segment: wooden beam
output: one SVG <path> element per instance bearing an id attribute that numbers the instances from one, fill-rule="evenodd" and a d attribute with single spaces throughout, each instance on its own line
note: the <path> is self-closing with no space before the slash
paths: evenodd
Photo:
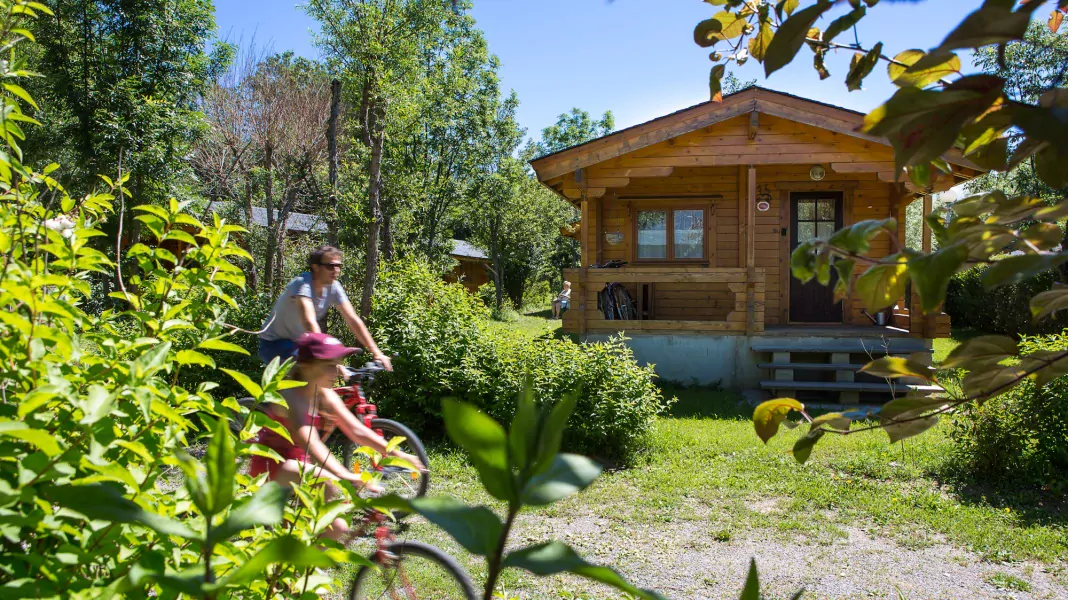
<path id="1" fill-rule="evenodd" d="M 755 215 L 756 193 L 756 170 L 755 166 L 749 166 L 748 170 L 747 179 L 746 209 L 747 217 L 747 236 L 746 240 L 747 252 L 747 259 L 746 266 L 751 269 L 755 266 L 755 243 L 756 233 L 755 229 L 756 219 Z"/>
<path id="2" fill-rule="evenodd" d="M 573 200 L 577 200 L 582 198 L 583 192 L 581 189 L 575 188 L 564 188 L 563 193 L 566 198 Z"/>
<path id="3" fill-rule="evenodd" d="M 594 188 L 600 187 L 607 188 L 612 188 L 625 187 L 630 184 L 630 179 L 621 177 L 617 178 L 612 177 L 600 178 L 591 178 L 589 180 L 589 187 Z"/>
<path id="4" fill-rule="evenodd" d="M 755 140 L 759 127 L 759 114 L 755 109 L 749 113 L 748 140 L 751 141 Z"/>
<path id="5" fill-rule="evenodd" d="M 604 224 L 604 212 L 603 207 L 605 200 L 604 198 L 595 198 L 591 201 L 595 202 L 596 212 L 596 229 L 594 245 L 595 249 L 596 264 L 603 264 L 603 257 L 604 235 L 606 231 Z"/>
<path id="6" fill-rule="evenodd" d="M 744 166 L 739 165 L 737 172 L 738 222 L 739 226 L 737 242 L 739 250 L 739 260 L 738 267 L 746 267 L 747 263 L 747 252 L 748 246 L 745 242 L 747 229 L 746 222 L 748 213 L 745 209 L 746 187 L 746 171 Z"/>
<path id="7" fill-rule="evenodd" d="M 796 153 L 783 154 L 775 153 L 760 153 L 759 146 L 754 146 L 752 152 L 744 154 L 720 154 L 677 156 L 631 157 L 621 159 L 621 164 L 626 167 L 695 167 L 718 166 L 791 164 L 808 165 L 818 163 L 851 162 L 851 161 L 866 162 L 870 160 L 870 156 L 857 152 L 825 152 L 811 153 L 799 149 Z M 803 144 L 797 146 L 803 149 Z"/>
<path id="8" fill-rule="evenodd" d="M 581 267 L 589 267 L 591 263 L 590 246 L 590 239 L 591 235 L 596 235 L 596 231 L 591 231 L 591 222 L 590 201 L 584 197 L 581 203 L 581 220 L 583 235 L 581 241 Z"/>
<path id="9" fill-rule="evenodd" d="M 598 166 L 590 169 L 591 179 L 606 178 L 642 178 L 665 177 L 670 176 L 675 169 L 672 167 L 634 167 L 630 168 L 602 167 Z"/>
<path id="10" fill-rule="evenodd" d="M 893 172 L 895 165 L 893 162 L 858 162 L 854 163 L 831 163 L 831 170 L 837 173 L 848 173 Z"/>
<path id="11" fill-rule="evenodd" d="M 604 196 L 607 190 L 606 188 L 602 187 L 590 187 L 586 192 L 589 198 L 599 198 Z"/>

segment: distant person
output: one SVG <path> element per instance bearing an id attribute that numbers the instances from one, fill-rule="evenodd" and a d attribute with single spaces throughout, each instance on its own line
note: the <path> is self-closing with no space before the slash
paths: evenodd
<path id="1" fill-rule="evenodd" d="M 568 309 L 571 295 L 571 283 L 568 281 L 564 281 L 562 290 L 552 302 L 552 318 L 557 319 L 562 318 L 562 312 Z"/>
<path id="2" fill-rule="evenodd" d="M 276 301 L 259 337 L 259 356 L 265 364 L 278 357 L 282 362 L 296 355 L 297 341 L 304 333 L 324 333 L 327 313 L 331 307 L 337 307 L 358 341 L 371 355 L 374 360 L 381 362 L 387 370 L 392 370 L 390 359 L 381 352 L 364 323 L 355 310 L 337 279 L 343 265 L 341 251 L 332 246 L 320 246 L 311 252 L 308 259 L 308 271 L 299 275 L 288 284 Z"/>

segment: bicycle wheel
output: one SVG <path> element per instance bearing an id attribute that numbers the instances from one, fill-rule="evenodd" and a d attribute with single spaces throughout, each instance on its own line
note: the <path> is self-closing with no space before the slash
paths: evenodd
<path id="1" fill-rule="evenodd" d="M 394 494 L 406 499 L 424 496 L 429 484 L 429 473 L 416 471 L 394 466 L 380 467 L 373 464 L 371 458 L 365 454 L 353 451 L 353 445 L 351 444 L 345 448 L 345 465 L 355 472 L 357 466 L 364 471 L 377 470 L 381 475 L 381 483 L 385 494 Z M 417 436 L 403 424 L 387 419 L 377 418 L 372 421 L 372 429 L 381 430 L 384 438 L 387 442 L 396 437 L 406 438 L 398 448 L 402 451 L 415 456 L 429 469 L 429 460 L 423 445 Z"/>
<path id="2" fill-rule="evenodd" d="M 387 599 L 392 600 L 477 600 L 478 596 L 473 584 L 461 566 L 450 556 L 434 546 L 415 541 L 401 541 L 389 544 L 386 549 L 391 558 L 384 564 L 379 562 L 377 551 L 370 557 L 375 567 L 364 566 L 359 569 L 349 595 L 349 600 Z"/>

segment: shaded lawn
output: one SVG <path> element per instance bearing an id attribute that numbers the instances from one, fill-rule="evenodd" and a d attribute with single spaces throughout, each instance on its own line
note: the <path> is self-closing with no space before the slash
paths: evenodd
<path id="1" fill-rule="evenodd" d="M 657 421 L 638 466 L 606 473 L 590 488 L 557 504 L 525 513 L 519 520 L 514 547 L 545 541 L 543 522 L 609 523 L 598 531 L 580 531 L 574 539 L 585 550 L 627 562 L 632 576 L 635 569 L 671 569 L 671 565 L 634 567 L 645 547 L 658 542 L 633 535 L 637 530 L 655 531 L 657 536 L 692 535 L 696 526 L 710 539 L 725 540 L 759 534 L 787 543 L 826 544 L 848 537 L 845 528 L 858 528 L 912 550 L 944 543 L 973 552 L 988 561 L 1034 560 L 1049 564 L 1050 571 L 1063 572 L 1068 545 L 1063 499 L 1038 491 L 975 490 L 943 478 L 952 446 L 941 426 L 903 444 L 889 445 L 885 434 L 878 432 L 823 439 L 807 464 L 799 466 L 788 452 L 802 430 L 784 431 L 766 446 L 756 438 L 749 417 L 751 409 L 729 392 L 666 386 L 664 392 L 679 398 L 670 415 Z M 482 491 L 475 472 L 454 449 L 432 449 L 432 494 L 456 496 L 468 502 L 503 508 Z M 580 597 L 566 594 L 595 587 L 566 577 L 541 580 L 510 570 L 501 581 L 509 593 L 523 597 Z M 416 519 L 407 535 L 439 545 L 460 560 L 479 583 L 485 576 L 484 564 L 429 525 Z M 720 593 L 735 596 L 742 581 L 723 581 Z M 603 590 L 589 597 L 604 598 Z"/>

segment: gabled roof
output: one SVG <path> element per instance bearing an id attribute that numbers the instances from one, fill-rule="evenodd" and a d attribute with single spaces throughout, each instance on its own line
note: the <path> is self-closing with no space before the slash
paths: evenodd
<path id="1" fill-rule="evenodd" d="M 452 250 L 450 256 L 475 259 L 486 259 L 488 258 L 485 252 L 467 241 L 452 239 Z"/>
<path id="2" fill-rule="evenodd" d="M 304 213 L 290 212 L 287 216 L 285 231 L 303 233 L 310 232 L 327 233 L 327 225 L 321 217 Z M 267 209 L 262 207 L 252 207 L 252 225 L 263 227 L 268 227 Z M 210 202 L 208 210 L 222 211 L 233 208 L 233 203 L 226 201 Z M 276 208 L 273 212 L 275 220 L 278 218 L 279 212 Z"/>
<path id="3" fill-rule="evenodd" d="M 889 146 L 887 139 L 862 133 L 857 130 L 863 123 L 864 113 L 760 87 L 754 86 L 722 98 L 722 102 L 705 102 L 561 151 L 538 158 L 531 161 L 540 181 L 545 182 L 561 176 L 739 116 L 754 112 L 778 117 Z M 951 152 L 945 158 L 951 163 L 972 169 L 979 168 L 956 152 Z"/>

